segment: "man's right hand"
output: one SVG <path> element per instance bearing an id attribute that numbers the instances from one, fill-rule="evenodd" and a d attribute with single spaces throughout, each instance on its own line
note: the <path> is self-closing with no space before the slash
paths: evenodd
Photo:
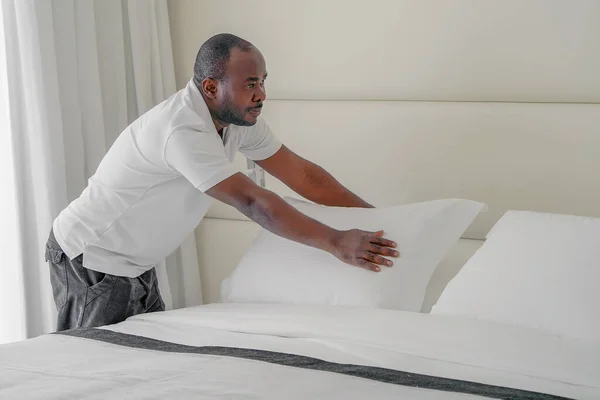
<path id="1" fill-rule="evenodd" d="M 393 262 L 385 257 L 390 257 L 395 258 L 399 256 L 398 252 L 395 248 L 397 244 L 387 239 L 383 238 L 383 231 L 371 232 L 355 229 L 347 231 L 339 231 L 333 239 L 333 249 L 331 253 L 341 260 L 349 264 L 377 272 L 380 272 L 380 266 L 392 267 Z"/>

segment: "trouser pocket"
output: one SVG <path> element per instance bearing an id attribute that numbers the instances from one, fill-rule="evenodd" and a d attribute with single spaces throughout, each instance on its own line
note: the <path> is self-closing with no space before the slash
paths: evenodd
<path id="1" fill-rule="evenodd" d="M 132 288 L 131 300 L 132 302 L 132 307 L 136 309 L 134 313 L 145 313 L 165 310 L 165 305 L 160 294 L 156 272 L 155 268 L 152 268 L 138 277 L 131 280 Z"/>
<path id="2" fill-rule="evenodd" d="M 68 280 L 66 274 L 66 268 L 64 262 L 66 258 L 62 250 L 58 249 L 49 242 L 46 247 L 45 259 L 49 264 L 49 269 L 50 281 L 54 302 L 57 310 L 60 310 L 65 304 L 67 300 L 68 288 Z"/>

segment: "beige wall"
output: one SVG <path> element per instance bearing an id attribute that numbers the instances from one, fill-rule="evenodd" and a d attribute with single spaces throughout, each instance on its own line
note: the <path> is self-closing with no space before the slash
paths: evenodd
<path id="1" fill-rule="evenodd" d="M 196 26 L 202 19 L 200 11 L 202 1 L 174 0 L 168 0 L 168 7 L 171 35 L 173 53 L 177 88 L 180 89 L 184 87 L 188 80 L 192 77 L 194 60 L 200 45 L 208 37 Z"/>
<path id="2" fill-rule="evenodd" d="M 263 113 L 278 136 L 304 156 L 323 165 L 346 184 L 379 205 L 440 197 L 467 197 L 489 203 L 491 209 L 471 229 L 468 236 L 481 239 L 498 216 L 508 208 L 525 208 L 543 211 L 600 215 L 600 191 L 593 172 L 600 169 L 596 155 L 600 136 L 600 106 L 563 103 L 600 103 L 600 0 L 168 0 L 177 85 L 181 89 L 191 77 L 194 59 L 201 43 L 216 32 L 231 32 L 252 41 L 264 53 L 269 73 L 267 88 L 270 101 Z M 220 219 L 205 219 L 196 232 L 206 301 L 217 301 L 220 280 L 233 269 L 258 231 L 256 224 Z M 371 151 L 369 165 L 377 165 L 391 184 L 373 186 L 372 179 L 363 173 L 354 159 L 363 159 L 370 140 L 387 145 L 382 149 Z M 459 264 L 437 272 L 447 278 L 431 282 L 438 295 L 450 275 L 460 268 Z M 241 215 L 217 204 L 209 215 L 232 219 Z M 281 186 L 269 178 L 268 187 L 280 192 Z M 388 103 L 370 100 L 401 100 Z M 318 100 L 310 102 L 272 100 Z M 463 262 L 470 254 L 461 254 Z M 371 129 L 375 120 L 378 130 Z"/>
<path id="3" fill-rule="evenodd" d="M 356 99 L 475 101 L 582 102 L 600 102 L 600 0 L 369 0 L 170 0 L 169 7 L 178 87 L 182 86 L 191 75 L 193 61 L 200 44 L 211 35 L 220 32 L 230 32 L 251 40 L 265 55 L 270 76 L 267 85 L 271 99 Z"/>

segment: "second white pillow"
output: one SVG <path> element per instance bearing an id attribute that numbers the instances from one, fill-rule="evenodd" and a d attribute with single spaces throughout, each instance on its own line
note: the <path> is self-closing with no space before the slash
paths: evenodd
<path id="1" fill-rule="evenodd" d="M 361 229 L 371 231 L 385 230 L 385 237 L 398 243 L 399 258 L 394 260 L 395 265 L 391 268 L 385 267 L 378 273 L 345 264 L 329 253 L 277 236 L 264 229 L 229 277 L 223 281 L 221 289 L 222 301 L 227 302 L 305 304 L 323 304 L 387 308 L 409 311 L 420 311 L 429 281 L 437 265 L 485 206 L 478 202 L 460 199 L 446 199 L 375 209 L 328 207 L 286 198 L 290 204 L 306 215 L 338 230 Z"/>
<path id="2" fill-rule="evenodd" d="M 449 284 L 432 310 L 432 314 L 443 314 L 458 315 L 540 330 L 553 334 L 600 344 L 600 218 L 512 210 L 505 213 L 488 235 L 486 241 Z"/>

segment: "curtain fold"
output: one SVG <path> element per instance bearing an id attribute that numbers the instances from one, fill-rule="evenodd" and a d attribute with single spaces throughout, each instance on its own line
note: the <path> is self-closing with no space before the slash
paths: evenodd
<path id="1" fill-rule="evenodd" d="M 10 341 L 33 337 L 54 330 L 56 310 L 53 303 L 48 271 L 43 249 L 53 220 L 64 207 L 81 193 L 102 158 L 121 131 L 137 117 L 176 91 L 166 0 L 1 0 L 4 54 L 6 62 L 4 72 L 6 82 L 1 89 L 8 102 L 4 104 L 7 115 L 5 124 L 9 129 L 11 158 L 14 169 L 13 184 L 6 193 L 15 198 L 16 207 L 3 209 L 1 218 L 12 218 L 17 222 L 15 228 L 4 228 L 3 236 L 15 235 L 14 243 L 4 242 L 1 250 L 10 253 L 11 264 L 1 266 L 12 269 L 8 280 L 0 280 L 2 300 L 13 299 L 13 304 L 0 304 L 0 341 Z M 193 235 L 172 255 L 157 267 L 161 291 L 168 308 L 177 308 L 202 303 L 198 262 Z M 4 315 L 13 315 L 11 322 L 5 322 Z"/>

